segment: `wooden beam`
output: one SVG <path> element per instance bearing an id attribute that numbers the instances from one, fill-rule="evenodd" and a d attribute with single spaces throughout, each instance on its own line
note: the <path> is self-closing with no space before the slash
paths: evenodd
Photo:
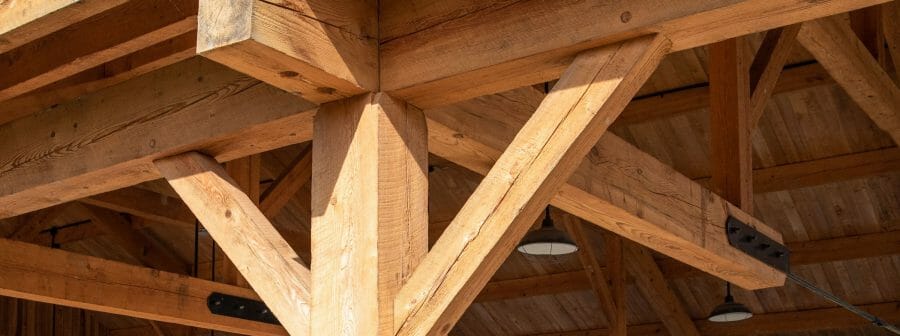
<path id="1" fill-rule="evenodd" d="M 311 120 L 316 107 L 301 99 L 201 59 L 193 59 L 143 76 L 61 105 L 49 111 L 0 126 L 0 142 L 5 144 L 0 150 L 0 212 L 2 218 L 160 178 L 152 163 L 154 159 L 190 150 L 201 150 L 223 162 L 311 139 Z"/>
<path id="2" fill-rule="evenodd" d="M 598 256 L 591 241 L 588 237 L 585 231 L 584 225 L 581 220 L 568 214 L 563 221 L 566 229 L 572 237 L 575 243 L 578 247 L 579 258 L 591 284 L 591 287 L 600 304 L 601 309 L 609 324 L 611 330 L 610 335 L 620 336 L 624 336 L 626 331 L 625 326 L 628 324 L 624 322 L 624 306 L 620 307 L 620 305 L 624 304 L 624 300 L 617 301 L 610 282 L 610 278 L 605 275 L 604 270 L 600 265 Z"/>
<path id="3" fill-rule="evenodd" d="M 633 274 L 639 290 L 648 302 L 654 302 L 650 306 L 665 326 L 669 334 L 674 335 L 699 336 L 700 333 L 680 300 L 668 284 L 666 279 L 653 258 L 649 250 L 641 246 L 629 242 L 625 244 L 624 250 L 626 262 L 629 273 Z"/>
<path id="4" fill-rule="evenodd" d="M 900 147 L 888 148 L 825 158 L 759 169 L 755 170 L 753 175 L 754 191 L 758 193 L 795 189 L 844 181 L 893 172 L 900 171 Z"/>
<path id="5" fill-rule="evenodd" d="M 739 38 L 733 38 L 709 45 L 710 113 L 710 152 L 711 174 L 710 189 L 747 213 L 752 213 L 753 207 L 752 198 L 753 194 L 752 185 L 752 151 L 749 103 L 750 95 L 749 66 L 742 55 Z"/>
<path id="6" fill-rule="evenodd" d="M 749 128 L 754 129 L 762 115 L 770 98 L 776 90 L 776 86 L 782 74 L 782 70 L 787 62 L 796 41 L 796 37 L 800 29 L 800 23 L 788 26 L 774 29 L 767 32 L 760 47 L 757 51 L 749 70 L 749 91 L 750 96 L 748 104 Z"/>
<path id="7" fill-rule="evenodd" d="M 671 168 L 612 134 L 605 134 L 568 182 L 556 193 L 551 202 L 554 206 L 619 235 L 746 288 L 761 288 L 782 286 L 784 275 L 731 247 L 724 239 L 723 226 L 728 216 L 734 216 L 754 225 L 771 237 L 780 237 L 780 234 Z M 487 173 L 501 149 L 510 141 L 512 130 L 519 129 L 532 110 L 532 102 L 543 94 L 527 86 L 519 99 L 520 104 L 504 104 L 492 106 L 481 99 L 472 102 L 479 112 L 476 116 L 463 109 L 443 108 L 425 112 L 429 119 L 429 148 L 432 153 L 480 174 Z M 492 125 L 497 128 L 484 132 L 483 125 Z"/>
<path id="8" fill-rule="evenodd" d="M 890 135 L 896 144 L 900 144 L 900 90 L 861 41 L 857 38 L 844 17 L 830 17 L 804 23 L 797 39 L 825 68 L 864 112 L 866 112 L 876 125 Z"/>
<path id="9" fill-rule="evenodd" d="M 413 335 L 448 332 L 536 218 L 556 191 L 576 169 L 579 163 L 649 76 L 668 49 L 669 41 L 659 36 L 648 36 L 611 46 L 588 51 L 579 55 L 537 109 L 464 206 L 402 289 L 395 304 L 400 322 L 398 335 Z"/>
<path id="10" fill-rule="evenodd" d="M 889 53 L 891 57 L 894 69 L 900 69 L 900 22 L 897 22 L 896 18 L 900 16 L 900 3 L 894 1 L 883 5 L 882 11 L 882 21 L 884 32 L 884 37 Z"/>
<path id="11" fill-rule="evenodd" d="M 188 274 L 190 270 L 188 264 L 181 260 L 175 255 L 165 249 L 158 243 L 151 240 L 136 230 L 130 221 L 119 214 L 109 210 L 92 206 L 80 206 L 87 214 L 93 224 L 97 226 L 133 257 L 144 265 L 168 272 L 179 274 Z"/>
<path id="12" fill-rule="evenodd" d="M 604 232 L 603 237 L 603 244 L 607 270 L 605 274 L 609 274 L 609 284 L 613 300 L 616 306 L 615 320 L 610 321 L 610 335 L 627 335 L 627 305 L 626 297 L 628 273 L 625 266 L 624 249 L 623 239 L 616 235 L 610 233 Z"/>
<path id="13" fill-rule="evenodd" d="M 14 231 L 9 234 L 8 238 L 20 241 L 30 241 L 36 238 L 42 230 L 46 229 L 51 222 L 68 210 L 69 206 L 68 204 L 65 204 L 39 210 L 32 213 L 23 215 L 19 219 L 18 227 Z"/>
<path id="14" fill-rule="evenodd" d="M 849 12 L 850 24 L 851 28 L 869 52 L 872 57 L 883 67 L 886 63 L 885 52 L 884 48 L 885 44 L 885 40 L 882 27 L 882 9 L 883 5 L 872 6 Z"/>
<path id="15" fill-rule="evenodd" d="M 247 195 L 254 204 L 259 206 L 260 198 L 260 179 L 261 159 L 259 154 L 249 156 L 229 161 L 224 164 L 225 169 L 229 176 L 236 182 L 236 186 Z M 243 287 L 249 287 L 249 285 L 237 269 L 230 259 L 223 255 L 222 261 L 224 266 L 222 270 L 221 282 L 235 285 Z M 212 253 L 218 253 L 216 250 Z"/>
<path id="16" fill-rule="evenodd" d="M 870 322 L 856 316 L 842 308 L 821 308 L 806 310 L 755 314 L 753 319 L 729 323 L 719 323 L 702 320 L 695 321 L 701 333 L 705 335 L 728 336 L 807 332 L 830 330 L 858 328 L 871 326 Z M 888 320 L 895 320 L 900 319 L 900 302 L 895 301 L 873 304 L 861 305 L 860 308 Z M 660 324 L 648 324 L 642 325 L 629 326 L 628 335 L 635 336 L 668 335 Z M 594 329 L 555 333 L 545 333 L 531 336 L 603 336 L 610 335 L 606 329 Z"/>
<path id="17" fill-rule="evenodd" d="M 312 329 L 323 335 L 394 335 L 394 297 L 427 252 L 428 209 L 427 142 L 425 119 L 421 111 L 381 93 L 364 95 L 323 105 L 315 120 L 313 155 L 312 205 L 313 277 L 315 284 L 313 296 Z"/>
<path id="18" fill-rule="evenodd" d="M 0 54 L 79 22 L 127 2 L 127 0 L 93 0 L 89 1 L 69 0 L 24 0 L 12 2 L 4 2 L 0 8 Z"/>
<path id="19" fill-rule="evenodd" d="M 207 296 L 215 292 L 253 299 L 257 299 L 256 294 L 251 290 L 141 267 L 30 244 L 0 239 L 0 295 L 23 299 L 115 314 L 243 334 L 286 336 L 286 332 L 280 326 L 211 314 L 207 307 Z"/>
<path id="20" fill-rule="evenodd" d="M 282 174 L 275 180 L 275 184 L 271 186 L 265 191 L 261 197 L 260 209 L 268 218 L 273 219 L 288 203 L 295 195 L 300 190 L 310 181 L 312 173 L 312 146 L 310 144 L 290 163 Z"/>
<path id="21" fill-rule="evenodd" d="M 422 108 L 430 108 L 527 85 L 545 82 L 557 78 L 578 52 L 652 32 L 667 36 L 673 43 L 673 51 L 684 50 L 755 32 L 763 31 L 882 3 L 888 0 L 852 0 L 811 4 L 807 1 L 791 0 L 688 0 L 670 1 L 646 0 L 598 4 L 578 1 L 558 3 L 535 0 L 496 4 L 491 10 L 474 10 L 463 16 L 445 16 L 445 22 L 436 22 L 424 29 L 385 41 L 381 47 L 381 89 Z M 408 5 L 383 8 L 409 12 Z M 417 24 L 421 19 L 413 14 L 409 24 Z M 402 14 L 382 11 L 382 17 Z"/>
<path id="22" fill-rule="evenodd" d="M 796 266 L 812 265 L 836 261 L 881 257 L 900 254 L 900 231 L 891 231 L 813 241 L 787 243 L 788 248 L 792 251 L 791 265 Z M 579 270 L 510 280 L 495 281 L 488 283 L 476 299 L 476 302 L 483 302 L 503 300 L 543 295 L 550 295 L 578 291 L 592 290 L 591 284 L 585 272 Z M 665 258 L 656 261 L 665 278 L 675 279 L 704 276 L 706 273 L 670 258 Z"/>
<path id="23" fill-rule="evenodd" d="M 377 68 L 378 48 L 377 44 L 376 1 L 287 0 L 276 3 L 262 0 L 242 0 L 223 3 L 217 0 L 200 0 L 197 52 L 204 56 L 252 76 L 279 88 L 302 95 L 305 99 L 318 103 L 331 101 L 378 89 Z"/>
<path id="24" fill-rule="evenodd" d="M 174 0 L 170 1 L 134 0 L 97 15 L 0 55 L 0 73 L 5 73 L 0 79 L 0 101 L 24 94 L 75 74 L 196 29 L 197 0 Z M 61 52 L 48 53 L 47 50 L 56 50 Z M 145 13 L 155 13 L 149 17 Z"/>
<path id="25" fill-rule="evenodd" d="M 65 80 L 59 81 L 27 94 L 6 101 L 0 104 L 0 125 L 40 111 L 50 109 L 56 105 L 76 98 L 83 95 L 108 87 L 187 59 L 195 55 L 196 31 L 191 31 L 106 63 L 74 75 Z"/>
<path id="26" fill-rule="evenodd" d="M 158 160 L 154 162 L 159 170 L 194 213 L 214 239 L 291 335 L 307 335 L 311 332 L 309 311 L 310 293 L 310 275 L 309 270 L 247 195 L 240 190 L 224 169 L 214 158 L 194 152 L 179 155 Z"/>

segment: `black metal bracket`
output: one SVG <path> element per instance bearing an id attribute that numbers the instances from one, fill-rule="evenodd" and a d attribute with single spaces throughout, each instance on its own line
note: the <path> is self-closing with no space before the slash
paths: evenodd
<path id="1" fill-rule="evenodd" d="M 790 252 L 787 247 L 780 243 L 761 233 L 751 226 L 733 217 L 729 216 L 726 223 L 726 233 L 729 244 L 752 257 L 785 273 L 790 273 Z"/>
<path id="2" fill-rule="evenodd" d="M 264 303 L 259 301 L 214 292 L 207 298 L 207 304 L 210 312 L 214 314 L 278 325 L 280 324 L 276 318 Z"/>

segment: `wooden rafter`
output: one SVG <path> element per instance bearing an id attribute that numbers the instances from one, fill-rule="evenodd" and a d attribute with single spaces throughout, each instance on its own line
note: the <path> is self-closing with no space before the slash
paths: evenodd
<path id="1" fill-rule="evenodd" d="M 252 202 L 258 206 L 260 202 L 260 179 L 261 159 L 260 155 L 256 154 L 226 162 L 224 165 L 226 171 L 231 178 L 236 182 L 236 186 L 248 196 Z M 221 282 L 236 285 L 243 287 L 249 287 L 246 281 L 228 257 L 224 255 L 222 259 L 223 263 Z M 215 251 L 212 253 L 219 253 Z"/>
<path id="2" fill-rule="evenodd" d="M 310 271 L 248 196 L 238 188 L 221 165 L 214 158 L 194 152 L 190 152 L 154 161 L 155 165 L 194 213 L 214 239 L 291 335 L 308 335 L 310 331 Z"/>
<path id="3" fill-rule="evenodd" d="M 787 62 L 796 41 L 796 37 L 800 29 L 800 23 L 779 28 L 768 31 L 749 68 L 749 91 L 750 96 L 747 108 L 749 117 L 748 124 L 752 130 L 759 121 L 771 96 L 775 93 L 777 84 L 782 74 L 782 70 Z"/>
<path id="4" fill-rule="evenodd" d="M 0 295 L 84 309 L 242 334 L 282 336 L 288 335 L 284 329 L 275 325 L 232 318 L 210 313 L 207 307 L 207 297 L 214 292 L 255 299 L 256 295 L 252 290 L 156 270 L 14 241 L 0 239 Z"/>
<path id="5" fill-rule="evenodd" d="M 308 100 L 321 103 L 348 97 L 377 89 L 377 30 L 375 1 L 293 0 L 275 2 L 259 0 L 242 0 L 223 3 L 217 0 L 201 0 L 200 7 L 197 51 L 204 56 L 287 91 L 298 93 Z"/>
<path id="6" fill-rule="evenodd" d="M 652 72 L 669 47 L 668 40 L 659 36 L 650 36 L 581 53 L 541 104 L 497 162 L 400 292 L 395 303 L 399 335 L 448 332 L 492 274 L 527 230 L 547 203 L 617 116 Z"/>
<path id="7" fill-rule="evenodd" d="M 883 17 L 882 21 L 884 32 L 884 37 L 893 65 L 894 69 L 900 69 L 900 22 L 897 22 L 896 18 L 900 16 L 900 3 L 894 1 L 883 5 L 882 12 Z"/>
<path id="8" fill-rule="evenodd" d="M 323 335 L 394 335 L 394 297 L 428 250 L 428 212 L 427 141 L 425 119 L 421 111 L 382 93 L 364 95 L 322 105 L 315 121 L 313 156 L 312 204 L 313 278 L 314 284 L 312 315 L 312 329 Z"/>
<path id="9" fill-rule="evenodd" d="M 780 237 L 780 234 L 671 168 L 612 134 L 605 134 L 577 171 L 552 199 L 551 204 L 619 235 L 746 288 L 763 288 L 783 285 L 784 275 L 733 248 L 723 239 L 722 226 L 729 215 L 751 222 L 772 237 Z M 519 129 L 531 110 L 531 103 L 543 94 L 531 88 L 524 88 L 525 92 L 516 105 L 504 105 L 500 111 L 488 104 L 480 105 L 479 115 L 474 117 L 463 109 L 455 113 L 446 108 L 425 112 L 429 119 L 429 146 L 432 153 L 481 174 L 485 174 L 510 140 L 512 130 Z M 478 129 L 479 125 L 497 125 L 497 129 L 487 132 Z"/>
<path id="10" fill-rule="evenodd" d="M 106 11 L 127 2 L 126 0 L 92 1 L 62 0 L 27 0 L 21 1 L 4 3 L 5 8 L 0 12 L 0 37 L 4 42 L 0 44 L 0 54 L 35 40 L 78 22 L 82 21 L 89 17 Z"/>
<path id="11" fill-rule="evenodd" d="M 669 285 L 652 256 L 649 250 L 641 246 L 628 242 L 624 248 L 626 263 L 630 273 L 633 274 L 639 290 L 648 302 L 653 302 L 651 307 L 671 335 L 700 336 L 698 330 L 683 304 Z"/>
<path id="12" fill-rule="evenodd" d="M 0 211 L 0 217 L 7 217 L 156 179 L 160 176 L 151 162 L 155 159 L 189 150 L 202 150 L 223 162 L 311 139 L 311 123 L 316 107 L 306 101 L 202 59 L 194 59 L 146 75 L 61 105 L 54 109 L 0 126 L 0 142 L 5 144 L 0 150 Z"/>
<path id="13" fill-rule="evenodd" d="M 261 196 L 260 209 L 268 218 L 272 219 L 283 209 L 299 190 L 309 183 L 312 173 L 312 148 L 311 145 L 303 149 L 299 155 L 292 161 L 281 175 L 276 180 L 274 184 L 267 189 Z"/>
<path id="14" fill-rule="evenodd" d="M 380 48 L 381 88 L 422 108 L 430 108 L 483 95 L 547 81 L 558 77 L 575 54 L 580 51 L 626 39 L 651 30 L 671 38 L 674 51 L 687 49 L 747 34 L 771 29 L 887 2 L 887 0 L 853 0 L 812 4 L 795 0 L 753 0 L 733 1 L 711 0 L 681 0 L 661 6 L 657 0 L 648 0 L 605 3 L 601 6 L 588 2 L 555 3 L 538 0 L 531 0 L 493 6 L 493 10 L 479 11 L 480 6 L 461 14 L 445 17 L 444 22 L 433 22 L 424 29 L 408 31 L 384 42 Z M 381 13 L 382 16 L 403 16 L 409 27 L 418 27 L 421 20 L 417 12 L 397 5 L 394 12 Z"/>
<path id="15" fill-rule="evenodd" d="M 838 16 L 825 18 L 804 23 L 798 36 L 798 40 L 825 68 L 864 112 L 868 114 L 875 124 L 891 136 L 895 143 L 900 144 L 900 90 L 890 77 L 852 30 L 845 17 Z"/>

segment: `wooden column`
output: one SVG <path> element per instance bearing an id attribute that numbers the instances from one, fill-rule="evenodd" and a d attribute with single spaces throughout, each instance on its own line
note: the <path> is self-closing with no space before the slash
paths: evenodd
<path id="1" fill-rule="evenodd" d="M 359 96 L 323 105 L 315 119 L 314 129 L 312 197 L 312 268 L 313 284 L 312 330 L 321 335 L 394 335 L 393 305 L 394 297 L 409 275 L 427 251 L 427 146 L 426 123 L 422 112 L 379 92 Z"/>

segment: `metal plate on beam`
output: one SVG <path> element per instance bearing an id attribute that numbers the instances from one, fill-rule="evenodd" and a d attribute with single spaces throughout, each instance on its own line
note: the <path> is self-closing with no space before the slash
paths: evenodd
<path id="1" fill-rule="evenodd" d="M 278 325 L 280 324 L 276 318 L 264 303 L 259 301 L 238 297 L 220 293 L 211 293 L 207 300 L 208 307 L 211 313 L 220 315 L 249 320 Z"/>
<path id="2" fill-rule="evenodd" d="M 726 234 L 730 245 L 738 249 L 756 259 L 785 273 L 790 273 L 790 251 L 782 244 L 761 233 L 756 229 L 733 217 L 729 216 L 726 223 Z"/>

